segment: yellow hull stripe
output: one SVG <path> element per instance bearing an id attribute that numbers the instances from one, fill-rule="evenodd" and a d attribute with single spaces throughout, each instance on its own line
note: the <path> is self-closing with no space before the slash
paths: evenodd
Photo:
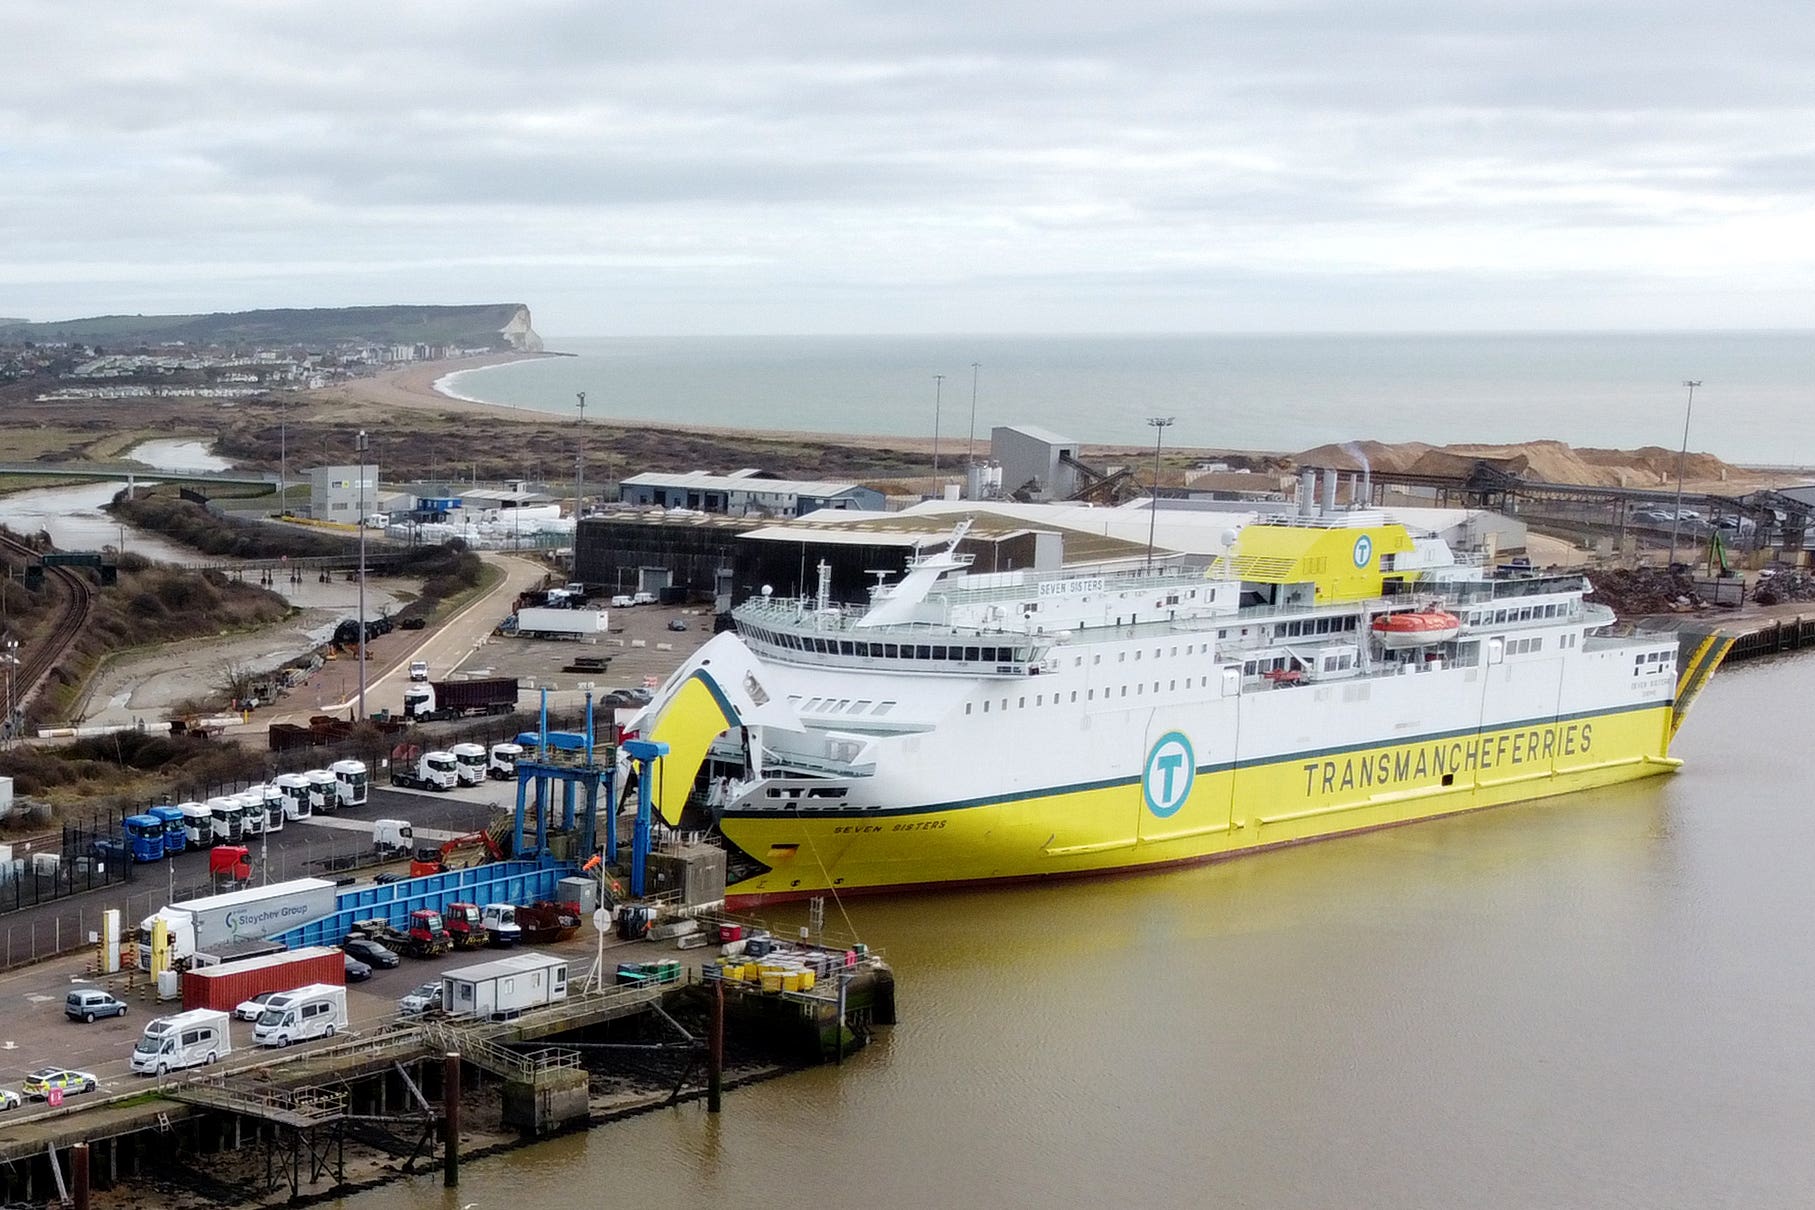
<path id="1" fill-rule="evenodd" d="M 1257 849 L 1599 787 L 1671 771 L 1681 764 L 1665 753 L 1670 704 L 1583 719 L 1287 759 L 1268 764 L 1199 770 L 1184 803 L 1162 819 L 1147 808 L 1140 781 L 1056 790 L 1048 794 L 896 814 L 727 815 L 720 824 L 727 838 L 770 869 L 731 886 L 732 896 L 798 895 L 828 888 L 863 889 L 1093 872 L 1236 855 Z"/>

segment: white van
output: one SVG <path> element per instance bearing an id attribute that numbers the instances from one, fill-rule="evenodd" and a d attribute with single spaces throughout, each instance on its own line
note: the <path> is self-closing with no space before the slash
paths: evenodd
<path id="1" fill-rule="evenodd" d="M 348 1028 L 347 1002 L 344 985 L 314 984 L 275 996 L 268 1000 L 253 1030 L 254 1041 L 259 1045 L 285 1047 L 294 1042 L 320 1037 L 330 1037 Z"/>
<path id="2" fill-rule="evenodd" d="M 197 1009 L 153 1020 L 148 1023 L 130 1058 L 130 1067 L 135 1073 L 163 1075 L 170 1070 L 214 1063 L 232 1053 L 228 1014 L 217 1010 Z"/>

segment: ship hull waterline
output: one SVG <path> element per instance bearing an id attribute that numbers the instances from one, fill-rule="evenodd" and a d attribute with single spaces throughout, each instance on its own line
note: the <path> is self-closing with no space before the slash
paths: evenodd
<path id="1" fill-rule="evenodd" d="M 877 812 L 726 812 L 718 827 L 731 846 L 767 868 L 728 887 L 728 907 L 741 909 L 826 894 L 911 892 L 1146 871 L 1220 860 L 1287 846 L 1591 790 L 1676 771 L 1682 762 L 1665 754 L 1673 706 L 1663 702 L 1592 715 L 1587 748 L 1579 746 L 1581 719 L 1565 752 L 1563 722 L 1484 729 L 1466 736 L 1429 737 L 1332 754 L 1298 754 L 1265 763 L 1198 770 L 1182 806 L 1159 818 L 1147 807 L 1139 778 L 1108 785 L 1064 788 L 1001 800 Z"/>

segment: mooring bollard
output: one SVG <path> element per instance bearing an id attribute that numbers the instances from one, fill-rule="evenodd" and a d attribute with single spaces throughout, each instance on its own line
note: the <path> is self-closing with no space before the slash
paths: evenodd
<path id="1" fill-rule="evenodd" d="M 461 1059 L 457 1051 L 444 1054 L 443 1098 L 444 1108 L 444 1188 L 458 1187 L 459 1171 L 459 1140 Z"/>
<path id="2" fill-rule="evenodd" d="M 85 1142 L 78 1142 L 71 1147 L 71 1191 L 74 1210 L 90 1210 L 90 1181 L 89 1144 Z"/>

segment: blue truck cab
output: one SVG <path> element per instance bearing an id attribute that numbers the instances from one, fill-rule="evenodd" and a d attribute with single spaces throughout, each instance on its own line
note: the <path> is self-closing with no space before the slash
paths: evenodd
<path id="1" fill-rule="evenodd" d="M 171 855 L 185 851 L 187 840 L 183 813 L 178 807 L 167 805 L 158 805 L 147 808 L 147 813 L 157 817 L 163 824 L 163 846 L 166 855 Z"/>
<path id="2" fill-rule="evenodd" d="M 134 862 L 143 863 L 159 861 L 165 858 L 164 821 L 154 814 L 135 814 L 124 819 L 124 832 L 127 846 Z"/>

